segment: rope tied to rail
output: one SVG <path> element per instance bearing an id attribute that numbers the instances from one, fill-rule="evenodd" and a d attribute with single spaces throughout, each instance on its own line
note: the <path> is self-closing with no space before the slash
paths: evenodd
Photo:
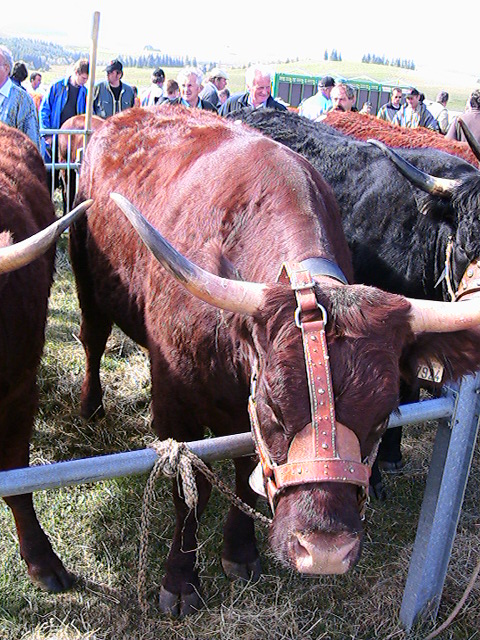
<path id="1" fill-rule="evenodd" d="M 248 505 L 235 494 L 208 466 L 205 462 L 190 450 L 184 442 L 178 442 L 171 438 L 162 441 L 156 440 L 149 445 L 158 455 L 146 484 L 143 497 L 141 520 L 137 587 L 138 603 L 145 614 L 148 609 L 146 589 L 148 542 L 151 506 L 154 496 L 156 482 L 161 474 L 171 479 L 176 478 L 184 500 L 190 510 L 195 509 L 198 503 L 198 491 L 195 480 L 194 468 L 203 474 L 209 482 L 223 493 L 235 507 L 266 526 L 271 526 L 272 520 Z"/>

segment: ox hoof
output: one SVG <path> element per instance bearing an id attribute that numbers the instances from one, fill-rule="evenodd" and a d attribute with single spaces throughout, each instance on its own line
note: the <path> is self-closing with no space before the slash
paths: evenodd
<path id="1" fill-rule="evenodd" d="M 69 590 L 74 584 L 76 580 L 75 576 L 64 569 L 63 564 L 57 571 L 46 574 L 39 572 L 30 571 L 29 574 L 32 583 L 44 591 L 55 593 L 63 592 Z"/>
<path id="2" fill-rule="evenodd" d="M 100 405 L 95 408 L 90 408 L 86 407 L 81 409 L 80 414 L 83 419 L 88 422 L 94 422 L 101 419 L 105 417 L 105 411 L 103 405 Z"/>
<path id="3" fill-rule="evenodd" d="M 393 462 L 380 460 L 378 464 L 380 470 L 389 475 L 401 475 L 405 466 L 405 462 L 401 459 L 400 460 Z"/>
<path id="4" fill-rule="evenodd" d="M 259 580 L 262 572 L 260 559 L 258 557 L 255 561 L 248 563 L 243 563 L 243 564 L 230 561 L 222 558 L 221 562 L 225 575 L 231 580 L 239 580 L 247 582 L 250 581 L 255 582 Z"/>
<path id="5" fill-rule="evenodd" d="M 189 594 L 178 594 L 167 591 L 164 587 L 161 587 L 159 598 L 159 608 L 162 613 L 174 617 L 184 617 L 196 613 L 202 607 L 202 602 L 199 594 L 195 591 Z"/>
<path id="6" fill-rule="evenodd" d="M 388 495 L 384 485 L 381 480 L 374 484 L 370 484 L 370 496 L 376 500 L 380 502 L 386 502 Z"/>

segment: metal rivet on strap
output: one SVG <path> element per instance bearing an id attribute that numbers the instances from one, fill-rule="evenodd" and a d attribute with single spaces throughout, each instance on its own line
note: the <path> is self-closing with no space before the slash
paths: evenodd
<path id="1" fill-rule="evenodd" d="M 324 443 L 322 443 L 322 449 L 328 449 L 328 444 Z"/>
<path id="2" fill-rule="evenodd" d="M 473 269 L 468 269 L 467 274 L 467 275 L 470 279 L 474 274 L 474 273 Z"/>

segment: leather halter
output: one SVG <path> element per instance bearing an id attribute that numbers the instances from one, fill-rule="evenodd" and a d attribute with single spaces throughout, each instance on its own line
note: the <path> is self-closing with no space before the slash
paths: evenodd
<path id="1" fill-rule="evenodd" d="M 353 431 L 336 420 L 335 415 L 333 391 L 325 329 L 327 318 L 326 310 L 318 303 L 315 294 L 315 285 L 309 270 L 297 263 L 284 263 L 279 279 L 289 281 L 295 293 L 298 305 L 295 314 L 295 323 L 302 333 L 311 409 L 311 422 L 295 435 L 288 451 L 286 463 L 278 465 L 271 458 L 261 433 L 256 407 L 255 397 L 257 372 L 253 370 L 251 394 L 248 407 L 253 434 L 256 442 L 265 484 L 266 493 L 273 512 L 278 493 L 287 487 L 312 483 L 336 482 L 353 484 L 359 486 L 359 505 L 362 516 L 368 493 L 370 467 L 362 462 L 359 442 Z M 316 317 L 307 321 L 304 317 L 306 312 L 316 312 Z"/>
<path id="2" fill-rule="evenodd" d="M 473 260 L 467 267 L 460 281 L 457 291 L 454 290 L 452 285 L 451 262 L 451 257 L 453 249 L 453 241 L 451 236 L 447 244 L 445 267 L 442 277 L 437 284 L 445 277 L 448 291 L 452 302 L 456 302 L 466 295 L 480 292 L 480 258 Z"/>
<path id="3" fill-rule="evenodd" d="M 460 300 L 463 296 L 480 291 L 480 260 L 476 259 L 469 264 L 461 280 L 457 291 L 455 295 L 455 301 Z"/>

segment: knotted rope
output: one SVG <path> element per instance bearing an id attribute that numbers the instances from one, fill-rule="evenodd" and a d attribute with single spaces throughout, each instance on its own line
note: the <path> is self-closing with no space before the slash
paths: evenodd
<path id="1" fill-rule="evenodd" d="M 139 565 L 137 583 L 137 592 L 139 605 L 145 614 L 148 609 L 146 589 L 148 541 L 150 522 L 150 512 L 157 479 L 162 474 L 170 478 L 176 478 L 184 500 L 188 508 L 192 510 L 196 508 L 198 501 L 198 492 L 195 480 L 194 468 L 203 474 L 211 484 L 219 489 L 231 502 L 238 509 L 267 526 L 271 526 L 272 520 L 251 507 L 238 497 L 230 488 L 225 485 L 207 465 L 182 442 L 178 442 L 172 439 L 161 441 L 155 441 L 149 445 L 158 455 L 145 487 L 143 498 L 141 521 L 139 556 Z"/>

